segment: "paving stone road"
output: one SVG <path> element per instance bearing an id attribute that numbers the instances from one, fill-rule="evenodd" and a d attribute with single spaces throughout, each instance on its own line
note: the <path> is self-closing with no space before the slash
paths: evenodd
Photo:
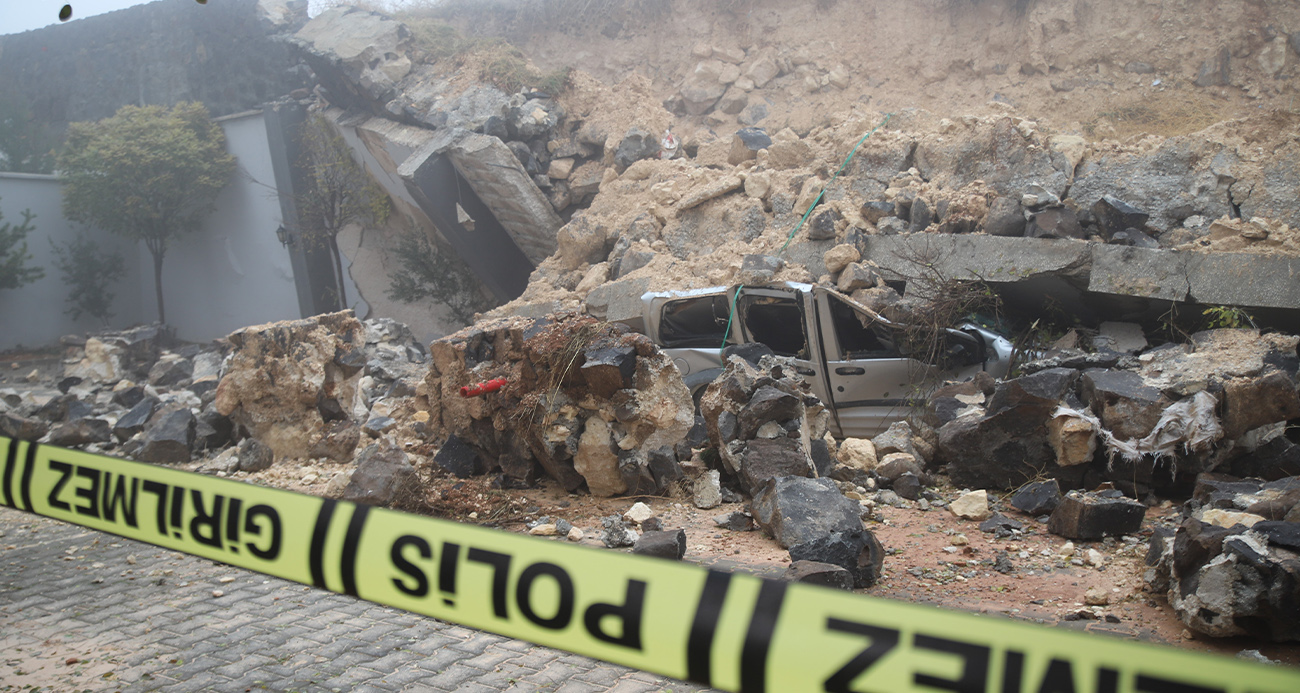
<path id="1" fill-rule="evenodd" d="M 82 528 L 0 507 L 0 692 L 26 690 L 25 685 L 43 685 L 42 691 L 281 691 L 315 692 L 423 691 L 549 691 L 553 693 L 703 691 L 701 687 L 486 633 Z"/>

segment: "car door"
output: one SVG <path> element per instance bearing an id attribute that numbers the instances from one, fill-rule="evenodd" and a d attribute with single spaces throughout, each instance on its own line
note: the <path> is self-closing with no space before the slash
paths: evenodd
<path id="1" fill-rule="evenodd" d="M 901 339 L 900 328 L 836 293 L 820 289 L 815 292 L 825 353 L 829 396 L 827 400 L 834 408 L 842 436 L 850 437 L 872 437 L 909 414 L 911 403 L 921 398 L 939 369 L 905 356 L 898 350 Z"/>
<path id="2" fill-rule="evenodd" d="M 744 341 L 765 344 L 778 355 L 793 358 L 797 372 L 809 383 L 814 394 L 826 402 L 827 385 L 823 360 L 816 347 L 818 342 L 809 338 L 816 331 L 815 312 L 811 310 L 811 294 L 807 288 L 797 285 L 774 287 L 744 287 L 737 303 L 737 314 Z"/>

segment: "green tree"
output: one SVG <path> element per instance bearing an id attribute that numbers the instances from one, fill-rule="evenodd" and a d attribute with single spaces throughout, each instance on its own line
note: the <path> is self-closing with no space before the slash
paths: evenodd
<path id="1" fill-rule="evenodd" d="M 467 267 L 450 252 L 434 247 L 422 234 L 410 233 L 401 238 L 395 252 L 403 268 L 393 275 L 387 294 L 389 298 L 409 303 L 425 299 L 431 299 L 447 306 L 458 321 L 466 325 L 473 323 L 474 314 L 491 308 L 495 304 L 483 296 L 478 282 Z"/>
<path id="2" fill-rule="evenodd" d="M 50 173 L 54 168 L 56 139 L 47 124 L 35 120 L 25 105 L 10 98 L 0 98 L 0 170 L 29 173 Z"/>
<path id="3" fill-rule="evenodd" d="M 348 307 L 343 269 L 337 239 L 339 232 L 350 223 L 381 224 L 386 222 L 392 205 L 386 193 L 352 157 L 351 150 L 344 139 L 324 116 L 316 115 L 304 122 L 300 132 L 301 162 L 308 184 L 298 200 L 301 237 L 308 246 L 328 248 L 333 261 L 340 310 Z"/>
<path id="4" fill-rule="evenodd" d="M 0 284 L 0 289 L 11 289 L 41 279 L 44 275 L 44 269 L 27 265 L 32 258 L 27 246 L 26 237 L 34 228 L 30 222 L 36 217 L 27 209 L 22 212 L 24 218 L 22 223 L 16 226 L 9 223 L 0 223 Z M 0 222 L 4 220 L 0 212 Z"/>
<path id="5" fill-rule="evenodd" d="M 65 182 L 64 209 L 68 219 L 89 223 L 134 240 L 143 241 L 152 254 L 159 321 L 166 323 L 162 283 L 163 261 L 171 241 L 182 234 L 196 230 L 213 208 L 216 197 L 229 181 L 235 167 L 235 159 L 225 151 L 225 135 L 219 126 L 212 122 L 204 105 L 185 101 L 169 109 L 158 106 L 124 106 L 113 116 L 95 123 L 71 123 L 64 151 L 57 160 Z"/>
<path id="6" fill-rule="evenodd" d="M 84 313 L 99 319 L 106 328 L 112 315 L 111 308 L 115 295 L 108 289 L 125 274 L 125 262 L 120 252 L 105 253 L 95 242 L 80 234 L 72 241 L 65 244 L 55 244 L 51 239 L 51 246 L 54 253 L 54 265 L 59 269 L 65 283 L 70 289 L 67 299 L 69 305 L 65 312 L 75 321 Z"/>

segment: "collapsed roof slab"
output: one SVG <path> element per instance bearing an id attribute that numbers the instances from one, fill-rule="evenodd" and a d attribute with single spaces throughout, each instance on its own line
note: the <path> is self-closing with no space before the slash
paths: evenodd
<path id="1" fill-rule="evenodd" d="M 439 130 L 434 138 L 414 153 L 401 165 L 399 172 L 408 182 L 418 175 L 421 169 L 440 157 L 450 162 L 534 266 L 540 263 L 557 250 L 557 233 L 563 223 L 547 199 L 518 161 L 513 152 L 500 139 L 459 128 Z"/>
<path id="2" fill-rule="evenodd" d="M 1289 311 L 1300 310 L 1300 258 L 1278 254 L 1199 252 L 1139 248 L 1080 241 L 997 237 L 980 235 L 915 234 L 864 237 L 859 249 L 864 259 L 877 263 L 887 281 L 936 275 L 952 279 L 982 280 L 998 286 L 1003 295 L 1039 302 L 1049 294 L 1068 309 L 1082 302 L 1097 305 L 1097 300 L 1131 299 L 1182 302 Z"/>
<path id="3" fill-rule="evenodd" d="M 463 135 L 454 140 L 449 150 L 452 163 L 515 241 L 519 247 L 535 266 L 557 251 L 557 233 L 563 223 L 551 204 L 505 143 L 493 136 L 462 131 Z"/>

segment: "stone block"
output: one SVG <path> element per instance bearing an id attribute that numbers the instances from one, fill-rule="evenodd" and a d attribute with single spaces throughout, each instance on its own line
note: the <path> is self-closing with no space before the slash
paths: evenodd
<path id="1" fill-rule="evenodd" d="M 1141 503 L 1125 497 L 1117 491 L 1094 493 L 1071 491 L 1062 500 L 1049 519 L 1048 528 L 1051 533 L 1070 539 L 1087 540 L 1097 540 L 1107 536 L 1118 536 L 1135 533 L 1140 530 L 1146 507 Z"/>

